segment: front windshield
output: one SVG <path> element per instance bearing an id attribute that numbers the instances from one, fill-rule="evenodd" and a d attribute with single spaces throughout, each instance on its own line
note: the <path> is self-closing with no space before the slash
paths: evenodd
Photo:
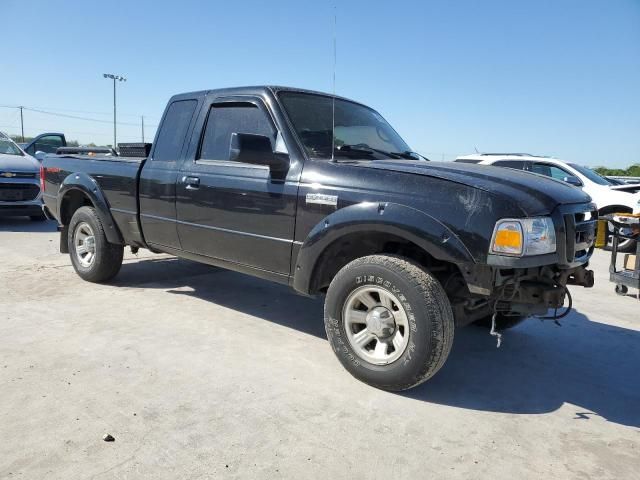
<path id="1" fill-rule="evenodd" d="M 600 185 L 612 185 L 613 183 L 601 176 L 596 172 L 586 167 L 581 166 L 576 164 L 568 163 L 569 166 L 576 170 L 583 175 L 593 182 Z"/>
<path id="2" fill-rule="evenodd" d="M 409 147 L 381 115 L 370 108 L 348 101 L 335 98 L 335 143 L 332 142 L 333 97 L 297 92 L 281 92 L 279 96 L 298 136 L 310 158 L 332 159 L 332 144 L 337 148 L 334 152 L 335 157 L 374 159 L 379 158 L 398 158 L 399 153 L 408 158 L 413 158 L 409 152 Z"/>
<path id="3" fill-rule="evenodd" d="M 23 156 L 23 154 L 14 142 L 9 139 L 0 136 L 0 154 L 11 155 L 18 155 Z"/>

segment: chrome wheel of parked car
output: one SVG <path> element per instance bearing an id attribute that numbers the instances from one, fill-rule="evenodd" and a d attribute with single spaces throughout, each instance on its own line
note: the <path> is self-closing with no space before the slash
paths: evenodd
<path id="1" fill-rule="evenodd" d="M 344 307 L 343 314 L 347 339 L 356 354 L 362 359 L 373 364 L 380 365 L 390 364 L 399 358 L 404 352 L 408 344 L 409 335 L 408 331 L 409 327 L 407 315 L 400 301 L 390 292 L 382 288 L 364 286 L 353 291 L 348 297 Z"/>
<path id="2" fill-rule="evenodd" d="M 625 239 L 618 242 L 618 251 L 625 253 L 629 253 L 635 251 L 636 240 L 632 239 Z M 607 224 L 608 235 L 607 244 L 605 247 L 604 246 L 605 250 L 613 250 L 613 227 L 609 221 Z M 625 235 L 631 235 L 633 230 L 629 229 L 622 228 L 619 232 Z"/>
<path id="3" fill-rule="evenodd" d="M 73 238 L 77 260 L 84 267 L 90 267 L 95 259 L 95 237 L 92 227 L 86 222 L 79 222 L 74 231 Z"/>

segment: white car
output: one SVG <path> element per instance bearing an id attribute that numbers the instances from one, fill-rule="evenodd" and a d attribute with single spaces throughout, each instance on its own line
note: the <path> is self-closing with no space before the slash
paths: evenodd
<path id="1" fill-rule="evenodd" d="M 581 188 L 589 195 L 597 206 L 600 216 L 615 212 L 624 213 L 640 213 L 640 185 L 616 185 L 587 167 L 554 158 L 517 153 L 481 153 L 457 157 L 455 161 L 461 163 L 470 163 L 510 168 L 527 171 L 532 173 L 539 174 L 565 182 Z M 634 246 L 634 242 L 630 240 L 619 244 L 620 251 L 630 251 Z"/>

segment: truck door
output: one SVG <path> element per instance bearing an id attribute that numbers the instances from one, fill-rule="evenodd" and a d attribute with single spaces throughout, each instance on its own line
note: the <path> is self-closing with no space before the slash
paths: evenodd
<path id="1" fill-rule="evenodd" d="M 63 147 L 67 145 L 65 137 L 63 134 L 53 133 L 45 133 L 47 134 L 42 134 L 33 139 L 24 149 L 28 154 L 35 157 L 35 154 L 39 151 L 46 153 L 56 153 L 56 151 L 59 147 Z"/>
<path id="2" fill-rule="evenodd" d="M 184 250 L 233 263 L 284 274 L 289 274 L 291 250 L 293 244 L 297 182 L 288 182 L 283 178 L 273 178 L 268 166 L 230 161 L 231 133 L 247 133 L 268 136 L 275 146 L 277 131 L 273 118 L 260 98 L 244 97 L 218 98 L 205 105 L 202 131 L 194 158 L 185 160 L 178 179 L 176 202 L 179 238 Z"/>
<path id="3" fill-rule="evenodd" d="M 180 244 L 177 232 L 175 199 L 176 195 L 176 183 L 181 156 L 186 142 L 187 135 L 192 123 L 198 102 L 194 99 L 174 101 L 168 106 L 150 156 L 145 163 L 141 172 L 138 191 L 139 195 L 140 220 L 145 240 L 149 244 L 158 248 L 167 247 L 179 249 Z"/>

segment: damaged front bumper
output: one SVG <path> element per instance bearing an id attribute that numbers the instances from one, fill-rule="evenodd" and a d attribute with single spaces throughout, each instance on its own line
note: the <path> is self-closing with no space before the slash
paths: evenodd
<path id="1" fill-rule="evenodd" d="M 485 265 L 475 264 L 459 265 L 466 291 L 466 298 L 458 292 L 452 296 L 457 297 L 453 304 L 457 325 L 467 324 L 498 312 L 513 315 L 531 316 L 536 315 L 545 315 L 550 308 L 556 310 L 563 307 L 568 293 L 566 285 L 576 285 L 591 288 L 594 283 L 593 271 L 588 269 L 588 262 L 594 250 L 597 216 L 595 205 L 591 205 L 586 209 L 584 204 L 559 206 L 552 215 L 557 241 L 557 249 L 555 253 L 528 257 L 512 257 L 489 254 Z"/>

